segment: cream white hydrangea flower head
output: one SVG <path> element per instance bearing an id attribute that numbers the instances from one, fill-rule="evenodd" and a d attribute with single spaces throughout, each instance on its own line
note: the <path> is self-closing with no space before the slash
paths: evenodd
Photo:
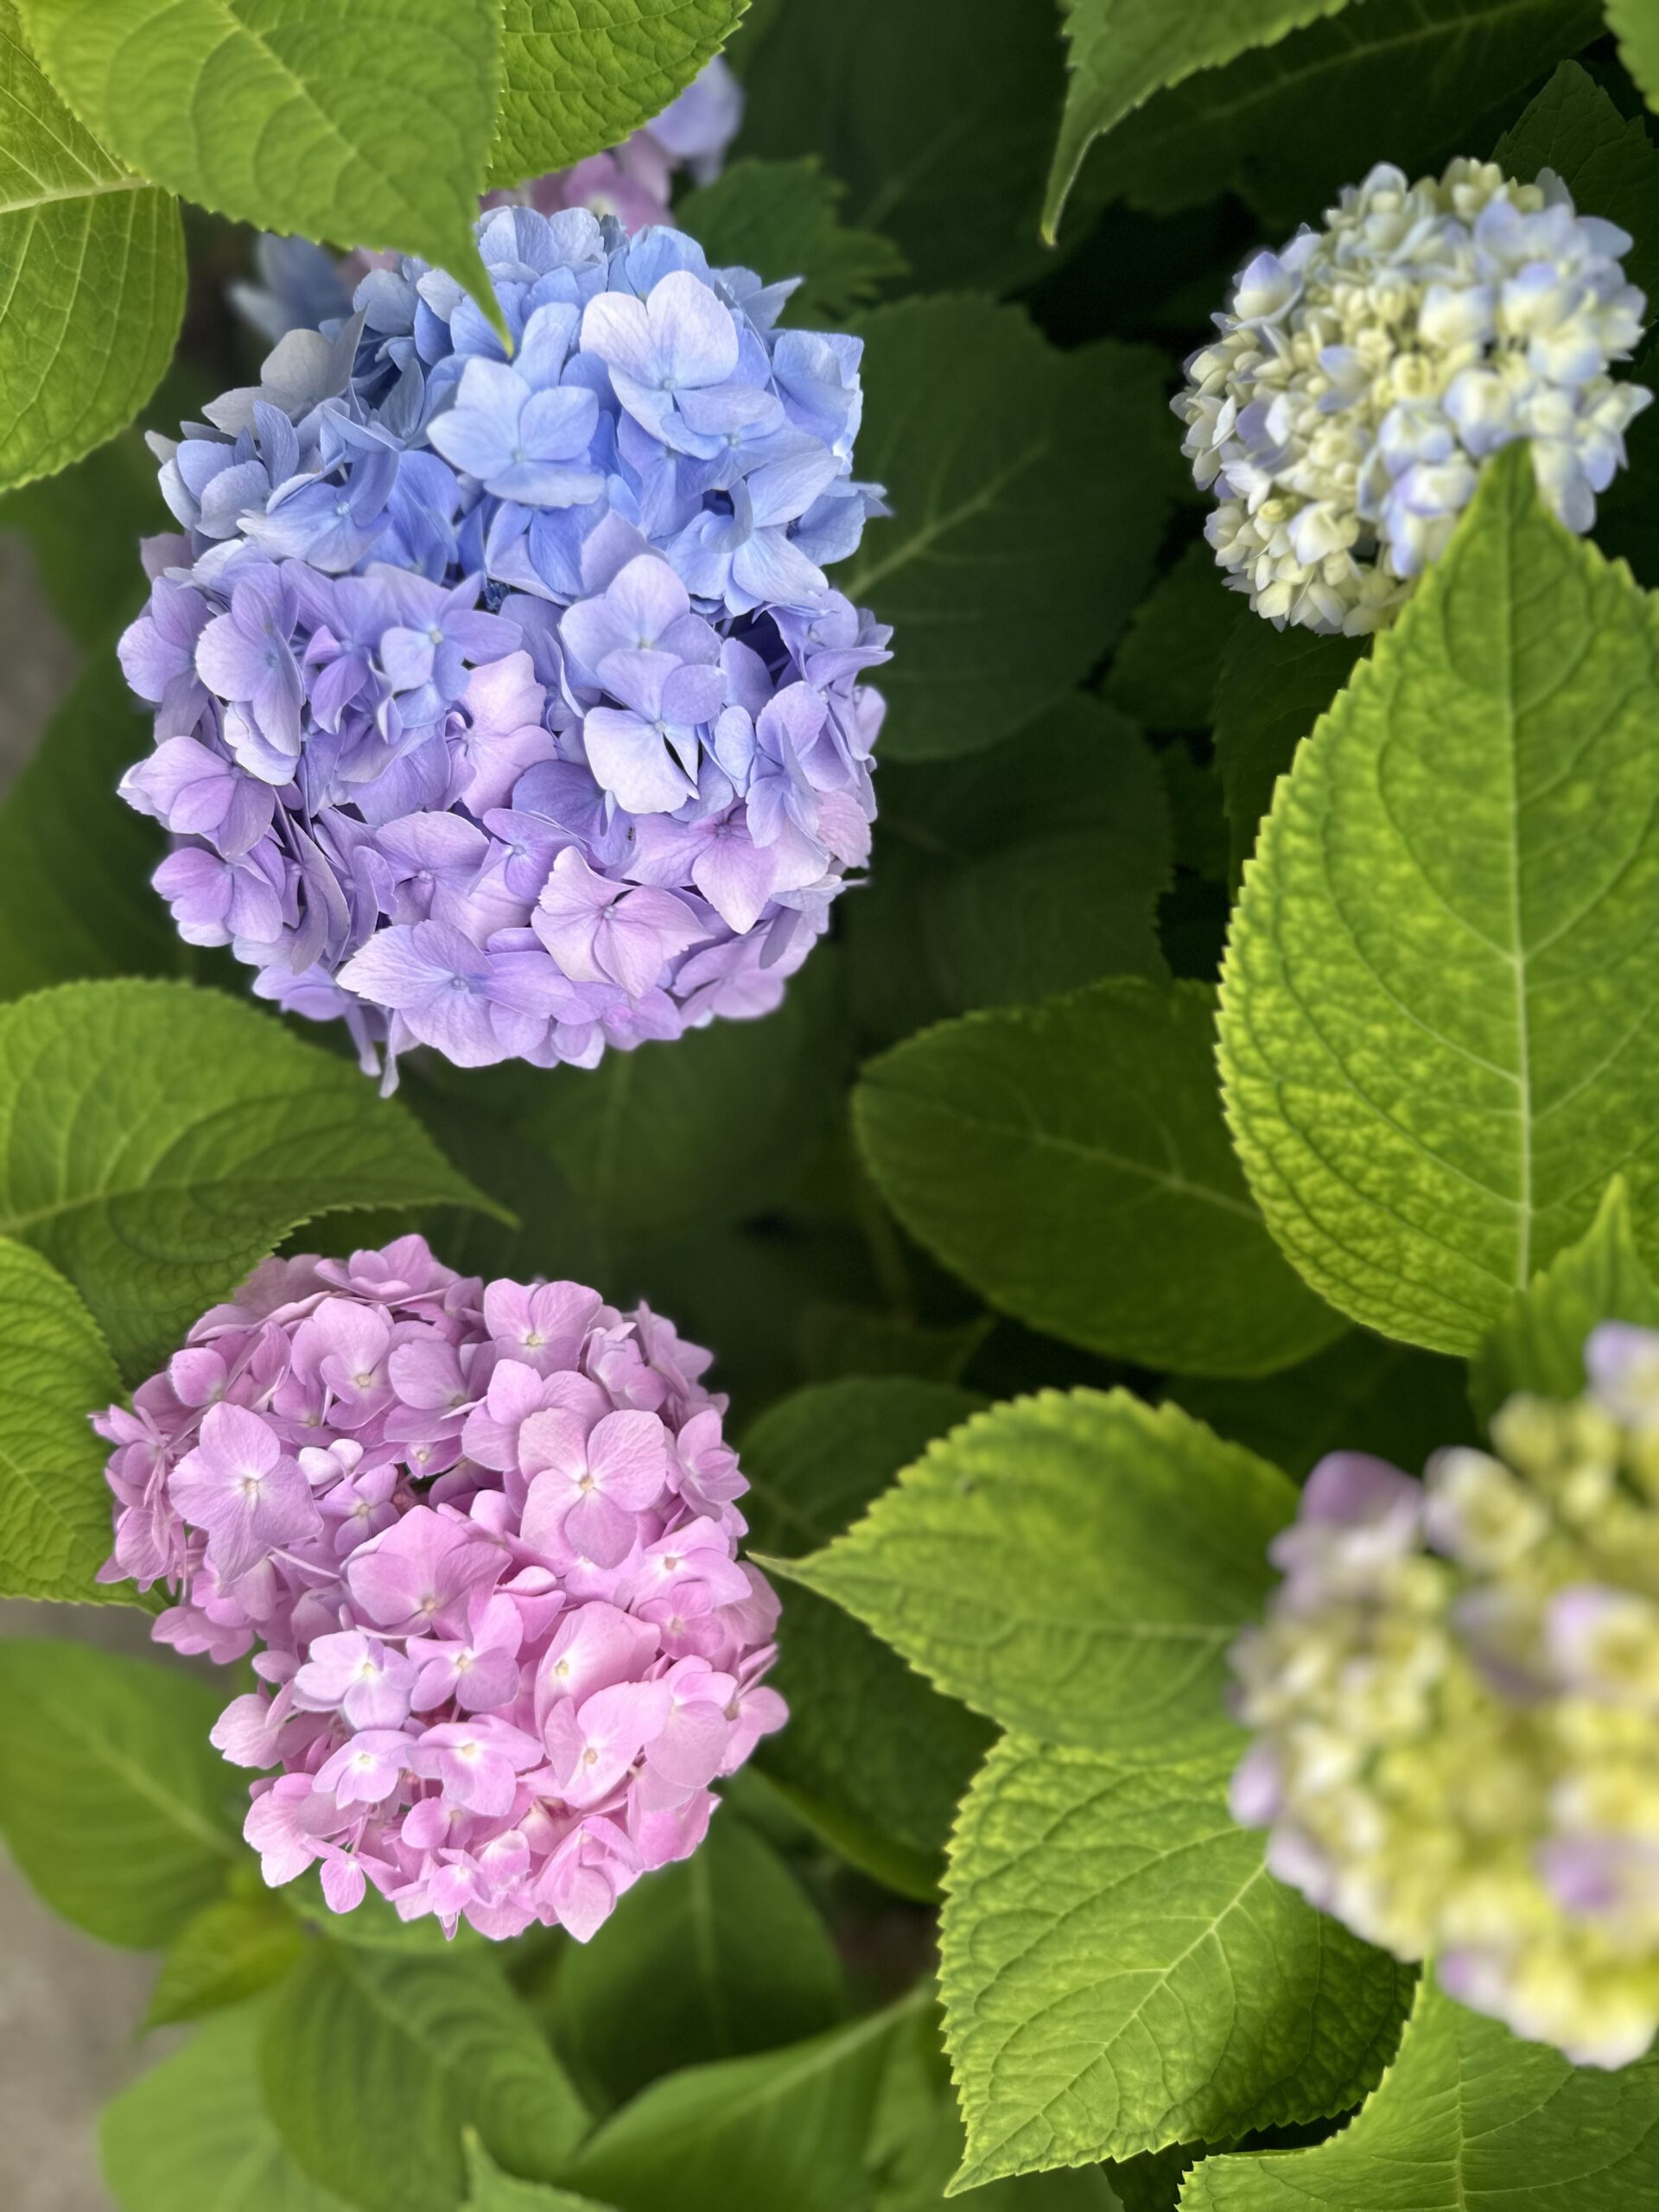
<path id="1" fill-rule="evenodd" d="M 1659 1333 L 1605 1323 L 1585 1347 L 1590 1391 L 1572 1404 L 1517 1395 L 1492 1421 L 1491 1453 L 1458 1446 L 1433 1456 L 1421 1481 L 1360 1452 L 1329 1454 L 1308 1478 L 1297 1521 L 1274 1541 L 1271 1555 L 1284 1574 L 1264 1620 L 1235 1644 L 1236 1710 L 1255 1738 L 1232 1780 L 1235 1817 L 1268 1829 L 1268 1867 L 1362 1936 L 1408 1961 L 1432 1957 L 1448 1992 L 1525 2037 L 1555 2044 L 1576 2063 L 1618 2068 L 1643 2055 L 1659 2030 Z"/>
<path id="2" fill-rule="evenodd" d="M 1519 438 L 1529 442 L 1540 489 L 1562 522 L 1581 534 L 1593 524 L 1596 498 L 1625 462 L 1624 431 L 1654 395 L 1608 375 L 1609 364 L 1628 359 L 1641 334 L 1647 303 L 1620 264 L 1632 240 L 1612 223 L 1578 214 L 1565 184 L 1547 169 L 1530 185 L 1507 179 L 1495 164 L 1456 160 L 1436 179 L 1410 184 L 1399 168 L 1381 163 L 1328 211 L 1324 230 L 1303 229 L 1281 253 L 1259 252 L 1238 275 L 1230 307 L 1215 317 L 1220 335 L 1186 362 L 1187 384 L 1173 404 L 1188 429 L 1183 446 L 1199 486 L 1217 489 L 1206 532 L 1230 584 L 1274 623 L 1358 635 L 1387 625 L 1446 543 L 1488 455 Z"/>

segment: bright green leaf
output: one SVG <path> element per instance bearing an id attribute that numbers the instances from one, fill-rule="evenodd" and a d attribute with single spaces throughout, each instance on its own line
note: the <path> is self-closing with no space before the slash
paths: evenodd
<path id="1" fill-rule="evenodd" d="M 288 2149 L 304 2171 L 370 2212 L 454 2212 L 466 2189 L 461 2131 L 470 2124 L 502 2167 L 527 2179 L 553 2180 L 566 2166 L 588 2124 L 582 2105 L 522 2005 L 493 1968 L 473 1960 L 356 1949 L 323 1940 L 270 1999 L 262 2046 L 262 2073 L 267 2104 Z"/>
<path id="2" fill-rule="evenodd" d="M 71 115 L 25 45 L 15 0 L 0 0 L 0 487 L 60 470 L 129 423 L 162 378 L 176 342 L 186 296 L 184 243 L 178 208 L 170 195 L 131 175 Z"/>
<path id="3" fill-rule="evenodd" d="M 1165 424 L 1164 363 L 1151 352 L 1103 343 L 1064 353 L 1049 346 L 1020 310 L 967 297 L 912 299 L 875 309 L 862 320 L 866 408 L 857 452 L 860 475 L 885 484 L 893 518 L 868 525 L 859 553 L 836 574 L 838 588 L 894 626 L 903 647 L 875 678 L 890 708 L 881 741 L 885 760 L 923 760 L 975 750 L 1024 727 L 1084 677 L 1143 592 L 1161 533 L 1176 464 Z"/>
<path id="4" fill-rule="evenodd" d="M 1470 1389 L 1477 1410 L 1484 1420 L 1515 1390 L 1566 1400 L 1576 1397 L 1586 1387 L 1582 1346 L 1592 1330 L 1603 1320 L 1615 1319 L 1659 1329 L 1659 1287 L 1637 1247 L 1625 1185 L 1616 1177 L 1605 1194 L 1594 1223 L 1582 1239 L 1561 1251 L 1524 1291 L 1519 1291 L 1471 1362 Z"/>
<path id="5" fill-rule="evenodd" d="M 747 60 L 747 111 L 739 148 L 743 155 L 788 161 L 812 152 L 849 188 L 846 220 L 896 240 L 921 287 L 1009 289 L 1039 274 L 1050 258 L 1038 236 L 1041 193 L 1064 85 L 1061 49 L 1054 11 L 1046 0 L 955 0 L 944 16 L 937 0 L 785 0 L 765 25 L 747 32 L 737 54 Z"/>
<path id="6" fill-rule="evenodd" d="M 219 1889 L 239 1852 L 232 1800 L 242 1796 L 241 1780 L 207 1741 L 226 1696 L 171 1668 L 117 1656 L 63 1638 L 0 1641 L 0 1692 L 8 1718 L 0 1735 L 0 1830 L 20 1868 L 49 1906 L 101 1941 L 144 1949 L 169 1941 Z"/>
<path id="7" fill-rule="evenodd" d="M 1273 44 L 1293 29 L 1340 10 L 1345 0 L 1062 0 L 1070 73 L 1065 107 L 1045 204 L 1043 227 L 1051 238 L 1055 235 L 1063 207 L 1090 144 L 1161 87 L 1177 83 L 1198 70 L 1227 62 L 1247 49 Z"/>
<path id="8" fill-rule="evenodd" d="M 791 296 L 785 314 L 797 327 L 838 325 L 906 273 L 904 256 L 892 241 L 877 232 L 849 226 L 841 216 L 846 188 L 810 157 L 792 162 L 741 160 L 725 170 L 718 179 L 689 194 L 676 208 L 677 221 L 702 245 L 712 264 L 749 267 L 770 283 L 803 276 L 806 281 Z"/>
<path id="9" fill-rule="evenodd" d="M 1413 1471 L 1421 1470 L 1431 1452 L 1446 1445 L 1477 1442 L 1468 1402 L 1467 1372 L 1461 1363 L 1358 1331 L 1351 1331 L 1305 1363 L 1256 1382 L 1185 1381 L 1172 1394 L 1182 1407 L 1230 1440 L 1243 1445 L 1300 1481 L 1325 1452 L 1344 1448 L 1369 1452 Z"/>
<path id="10" fill-rule="evenodd" d="M 500 59 L 499 0 L 20 0 L 31 44 L 73 110 L 140 174 L 200 205 L 270 230 L 423 256 L 446 267 L 493 310 L 494 302 L 472 233 L 494 126 Z"/>
<path id="11" fill-rule="evenodd" d="M 1212 1058 L 1212 993 L 1205 987 L 1121 978 L 1030 1007 L 972 1015 L 917 1036 L 867 1065 L 855 1095 L 855 1128 L 871 1173 L 905 1226 L 996 1306 L 1033 1326 L 1106 1355 L 1181 1372 L 1252 1376 L 1294 1363 L 1339 1333 L 1338 1318 L 1306 1290 L 1278 1253 L 1249 1195 L 1223 1122 Z"/>
<path id="12" fill-rule="evenodd" d="M 1201 540 L 1190 545 L 1139 604 L 1116 653 L 1103 691 L 1108 702 L 1146 727 L 1158 731 L 1208 729 L 1224 652 L 1248 620 L 1247 604 L 1240 594 L 1228 589 L 1208 542 Z"/>
<path id="13" fill-rule="evenodd" d="M 931 1895 L 957 1802 L 989 1745 L 991 1732 L 979 1718 L 934 1690 L 839 1605 L 804 1588 L 789 1592 L 778 1630 L 779 1657 L 771 1679 L 790 1704 L 790 1725 L 761 1745 L 756 1762 L 799 1810 L 856 1863 L 908 1894 Z M 744 1434 L 741 1459 L 753 1487 L 745 1503 L 752 1548 L 789 1560 L 813 1552 L 841 1534 L 930 1442 L 983 1408 L 983 1400 L 952 1387 L 906 1379 L 866 1377 L 804 1389 L 769 1409 Z"/>
<path id="14" fill-rule="evenodd" d="M 1368 642 L 1293 628 L 1281 632 L 1266 621 L 1249 618 L 1235 633 L 1224 657 L 1215 693 L 1214 746 L 1228 823 L 1230 879 L 1236 887 L 1270 806 L 1280 776 L 1288 772 L 1298 747 L 1343 688 Z"/>
<path id="15" fill-rule="evenodd" d="M 1620 58 L 1652 108 L 1659 105 L 1659 8 L 1655 0 L 1605 0 L 1607 26 L 1618 39 Z"/>
<path id="16" fill-rule="evenodd" d="M 132 1590 L 99 1585 L 93 1579 L 111 1549 L 111 1498 L 102 1472 L 109 1450 L 91 1430 L 88 1415 L 121 1396 L 120 1378 L 96 1323 L 72 1285 L 29 1247 L 0 1236 L 0 1402 L 5 1413 L 0 1433 L 0 1594 L 64 1600 L 127 1602 Z"/>
<path id="17" fill-rule="evenodd" d="M 844 1536 L 781 1570 L 846 1608 L 940 1687 L 1005 1726 L 1065 1743 L 1138 1751 L 1234 1739 L 1223 1705 L 1227 1645 L 1259 1611 L 1274 1582 L 1266 1546 L 1294 1513 L 1295 1491 L 1277 1471 L 1168 1405 L 1154 1409 L 1127 1392 L 1081 1391 L 1019 1400 L 991 1409 L 935 1443 Z"/>
<path id="18" fill-rule="evenodd" d="M 1376 160 L 1391 160 L 1414 175 L 1455 153 L 1481 153 L 1498 126 L 1488 111 L 1524 91 L 1600 30 L 1599 0 L 1410 0 L 1409 6 L 1366 0 L 1219 69 L 1207 70 L 1163 92 L 1117 128 L 1090 164 L 1084 190 L 1116 195 L 1159 213 L 1194 205 L 1230 188 L 1248 198 L 1272 228 L 1288 232 L 1301 221 L 1316 223 L 1345 184 L 1357 183 Z"/>
<path id="19" fill-rule="evenodd" d="M 843 2212 L 863 2200 L 862 2154 L 895 2011 L 890 2010 L 814 2039 L 759 2055 L 687 2069 L 662 2077 L 597 2131 L 567 2177 L 574 2187 L 631 2212 Z"/>
<path id="20" fill-rule="evenodd" d="M 1319 1914 L 1265 1871 L 1261 1838 L 1235 1826 L 1225 1804 L 1230 1751 L 1138 1765 L 1010 1736 L 995 1751 L 964 1804 L 951 1855 L 941 1939 L 945 2033 L 969 2137 L 962 2188 L 1020 2170 L 1069 2164 L 1339 2113 L 1373 2087 L 1391 2053 L 1412 1973 Z"/>
<path id="21" fill-rule="evenodd" d="M 1627 575 L 1547 513 L 1523 447 L 1491 465 L 1451 547 L 1300 753 L 1267 822 L 1234 920 L 1222 993 L 1221 1058 L 1229 1116 L 1251 1185 L 1276 1236 L 1310 1282 L 1344 1312 L 1383 1332 L 1442 1351 L 1468 1353 L 1541 1265 L 1586 1228 L 1610 1175 L 1628 1173 L 1640 1242 L 1647 1239 L 1656 1178 L 1651 1105 L 1659 1081 L 1659 977 L 1649 950 L 1659 918 L 1659 824 L 1651 804 L 1651 730 L 1659 709 L 1659 617 Z"/>
<path id="22" fill-rule="evenodd" d="M 282 1898 L 266 1891 L 226 1897 L 205 1907 L 181 1931 L 164 1956 L 145 2019 L 147 2027 L 190 2020 L 238 2003 L 276 1982 L 296 1962 L 305 1942 L 301 1925 Z"/>
<path id="23" fill-rule="evenodd" d="M 488 180 L 492 186 L 509 187 L 571 164 L 622 141 L 664 111 L 737 27 L 748 0 L 606 0 L 601 10 L 577 0 L 503 0 L 502 87 Z"/>
<path id="24" fill-rule="evenodd" d="M 149 879 L 168 849 L 158 825 L 116 800 L 114 786 L 121 773 L 143 753 L 149 738 L 112 652 L 105 649 L 91 659 L 53 716 L 37 749 L 0 804 L 0 997 L 10 998 L 51 985 L 99 975 L 181 974 L 202 957 L 181 941 Z"/>
<path id="25" fill-rule="evenodd" d="M 1180 2198 L 1182 2212 L 1586 2212 L 1590 2207 L 1639 2206 L 1659 2196 L 1659 2063 L 1652 2056 L 1611 2073 L 1577 2068 L 1548 2045 L 1520 2041 L 1497 2024 L 1467 2012 L 1425 1980 L 1395 2061 L 1374 2096 L 1344 2131 L 1308 2149 L 1206 2158 L 1189 2176 Z"/>
<path id="26" fill-rule="evenodd" d="M 1133 727 L 1084 694 L 1066 696 L 1027 728 L 982 752 L 935 763 L 885 766 L 869 883 L 848 906 L 846 929 L 849 990 L 863 1031 L 883 1042 L 895 1039 L 943 1016 L 987 1006 L 1031 1002 L 1111 974 L 1166 975 L 1156 930 L 1156 904 L 1171 880 L 1169 808 L 1157 760 Z"/>
<path id="27" fill-rule="evenodd" d="M 1640 116 L 1626 118 L 1597 82 L 1574 61 L 1564 61 L 1493 149 L 1492 158 L 1507 175 L 1529 181 L 1548 168 L 1569 188 L 1580 213 L 1612 221 L 1631 234 L 1631 247 L 1623 257 L 1627 276 L 1647 293 L 1659 284 L 1659 158 Z"/>
<path id="28" fill-rule="evenodd" d="M 737 2056 L 801 2039 L 834 2025 L 845 2010 L 841 1971 L 825 1923 L 784 1862 L 734 1811 L 721 1810 L 696 1853 L 637 1884 L 590 1942 L 569 1950 L 557 1973 L 556 2025 L 561 2048 L 579 2075 L 599 2082 L 613 2102 L 622 2102 L 655 2077 L 690 2063 Z"/>
<path id="29" fill-rule="evenodd" d="M 596 2205 L 593 2200 L 548 2184 L 523 2181 L 504 2172 L 489 2156 L 474 2131 L 467 2130 L 462 2137 L 469 2190 L 463 2212 L 612 2212 L 612 2209 Z"/>
<path id="30" fill-rule="evenodd" d="M 341 2200 L 308 2178 L 288 2155 L 265 2109 L 259 2088 L 257 2063 L 260 2015 L 257 2006 L 226 2015 L 199 2031 L 188 2044 L 123 2090 L 104 2111 L 100 2138 L 102 2164 L 108 2187 L 121 2212 L 346 2212 Z"/>
<path id="31" fill-rule="evenodd" d="M 134 981 L 73 984 L 0 1007 L 0 1233 L 23 1238 L 59 1267 L 81 1293 L 127 1368 L 168 1351 L 187 1325 L 297 1224 L 331 1210 L 429 1203 L 483 1203 L 403 1109 L 382 1101 L 351 1063 L 302 1041 L 275 1020 L 232 1000 L 178 984 Z"/>

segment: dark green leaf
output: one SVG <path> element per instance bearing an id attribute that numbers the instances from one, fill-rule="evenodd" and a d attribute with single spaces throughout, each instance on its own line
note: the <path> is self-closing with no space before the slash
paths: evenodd
<path id="1" fill-rule="evenodd" d="M 1140 602 L 1114 658 L 1103 694 L 1110 703 L 1149 728 L 1161 731 L 1208 729 L 1224 651 L 1248 619 L 1247 605 L 1241 594 L 1228 589 L 1210 544 L 1201 540 L 1187 547 L 1175 564 Z"/>
<path id="2" fill-rule="evenodd" d="M 1237 629 L 1224 657 L 1216 691 L 1214 741 L 1230 832 L 1230 876 L 1236 886 L 1254 847 L 1280 777 L 1289 771 L 1299 744 L 1338 696 L 1369 642 L 1294 628 L 1281 632 L 1266 621 L 1252 618 Z"/>
<path id="3" fill-rule="evenodd" d="M 794 162 L 740 160 L 713 182 L 690 194 L 676 208 L 677 221 L 702 245 L 712 264 L 749 267 L 770 283 L 804 276 L 806 281 L 791 296 L 786 315 L 798 327 L 841 323 L 906 274 L 905 257 L 891 240 L 877 232 L 849 226 L 841 218 L 846 188 L 810 157 Z"/>

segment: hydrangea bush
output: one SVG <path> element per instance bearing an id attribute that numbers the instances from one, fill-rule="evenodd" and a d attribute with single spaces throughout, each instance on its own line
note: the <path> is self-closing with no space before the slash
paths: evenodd
<path id="1" fill-rule="evenodd" d="M 1583 6 L 1095 0 L 363 3 L 22 0 L 0 9 L 0 641 L 25 721 L 75 652 L 82 671 L 22 770 L 0 726 L 0 1829 L 10 1866 L 79 1936 L 7 1925 L 0 2009 L 18 2024 L 0 2204 L 51 2191 L 79 2038 L 141 2037 L 97 2147 L 114 2212 L 929 2212 L 958 2200 L 1028 2212 L 1559 2212 L 1659 2202 L 1659 60 L 1634 0 Z"/>

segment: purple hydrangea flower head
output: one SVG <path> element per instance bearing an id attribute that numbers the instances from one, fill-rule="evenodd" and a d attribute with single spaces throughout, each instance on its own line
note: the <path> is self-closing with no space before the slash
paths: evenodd
<path id="1" fill-rule="evenodd" d="M 880 493 L 851 474 L 861 404 L 858 340 L 777 328 L 788 289 L 709 264 L 683 234 L 512 204 L 482 218 L 479 244 L 513 340 L 512 351 L 452 279 L 411 259 L 365 276 L 350 312 L 283 338 L 255 387 L 226 395 L 161 451 L 163 488 L 185 534 L 148 548 L 153 595 L 120 648 L 131 687 L 156 709 L 156 751 L 124 779 L 122 794 L 176 840 L 156 880 L 192 943 L 230 945 L 279 1006 L 351 1025 L 366 1067 L 422 1044 L 469 1066 L 518 1057 L 547 1066 L 772 1007 L 868 849 L 880 698 L 861 679 L 887 656 L 887 632 L 834 589 L 825 569 L 852 552 Z"/>
<path id="2" fill-rule="evenodd" d="M 692 1853 L 708 1827 L 715 1784 L 785 1720 L 783 1700 L 764 1684 L 779 1605 L 762 1574 L 737 1558 L 745 1479 L 721 1432 L 725 1402 L 702 1386 L 709 1358 L 645 1306 L 625 1316 L 581 1284 L 461 1279 L 413 1235 L 345 1260 L 268 1261 L 231 1301 L 205 1314 L 168 1366 L 93 1424 L 113 1446 L 107 1476 L 117 1503 L 114 1554 L 102 1577 L 166 1586 L 175 1601 L 156 1621 L 156 1639 L 226 1662 L 251 1651 L 261 1688 L 231 1700 L 212 1735 L 229 1762 L 259 1770 L 245 1830 L 273 1885 L 318 1866 L 329 1906 L 351 1910 L 373 1885 L 407 1919 L 429 1915 L 498 1937 L 556 1923 L 586 1941 L 639 1874 Z"/>

